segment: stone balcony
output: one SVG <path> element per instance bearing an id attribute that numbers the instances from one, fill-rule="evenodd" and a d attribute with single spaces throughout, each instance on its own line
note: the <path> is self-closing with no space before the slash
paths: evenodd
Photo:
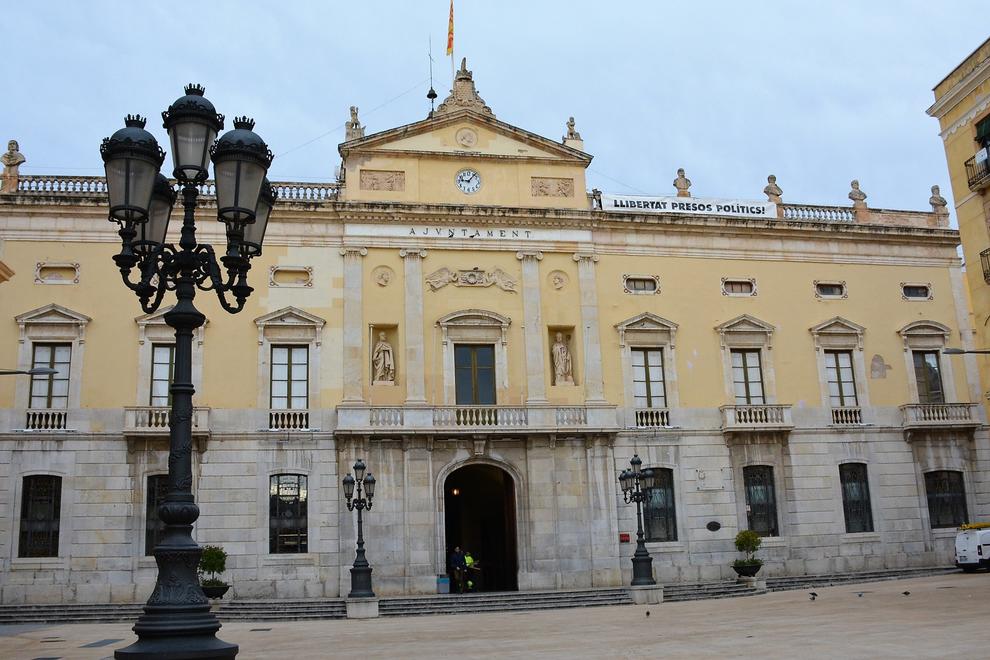
<path id="1" fill-rule="evenodd" d="M 726 439 L 730 440 L 750 435 L 764 434 L 785 439 L 794 426 L 792 415 L 792 409 L 790 405 L 781 405 L 763 404 L 761 405 L 729 405 L 720 407 L 722 420 L 721 429 Z"/>
<path id="2" fill-rule="evenodd" d="M 69 417 L 68 410 L 64 409 L 39 408 L 37 409 L 28 409 L 24 411 L 24 427 L 18 430 L 30 432 L 62 432 L 74 430 L 69 427 Z"/>
<path id="3" fill-rule="evenodd" d="M 124 408 L 124 417 L 123 436 L 130 438 L 153 437 L 168 437 L 170 433 L 170 422 L 171 408 L 166 406 L 133 406 Z M 211 434 L 210 419 L 210 407 L 194 407 L 191 423 L 193 437 L 209 438 Z"/>
<path id="4" fill-rule="evenodd" d="M 982 424 L 978 411 L 978 404 L 968 403 L 945 403 L 941 404 L 908 404 L 900 406 L 903 427 L 909 439 L 912 433 L 926 430 L 937 431 L 950 431 L 957 430 L 968 431 L 978 427 Z"/>
<path id="5" fill-rule="evenodd" d="M 337 408 L 337 432 L 365 434 L 431 434 L 439 432 L 457 434 L 495 433 L 513 435 L 524 435 L 532 433 L 571 433 L 614 432 L 618 430 L 616 423 L 616 410 L 614 406 L 530 406 L 393 406 L 389 407 L 367 406 L 342 406 Z"/>

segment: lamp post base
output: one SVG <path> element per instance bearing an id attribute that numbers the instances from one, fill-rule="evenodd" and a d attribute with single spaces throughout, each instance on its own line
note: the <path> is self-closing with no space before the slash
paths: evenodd
<path id="1" fill-rule="evenodd" d="M 366 564 L 365 566 L 354 566 L 350 569 L 351 577 L 351 590 L 347 598 L 374 598 L 375 596 L 372 587 L 372 568 Z"/>
<path id="2" fill-rule="evenodd" d="M 197 660 L 234 658 L 238 652 L 238 646 L 216 638 L 214 634 L 190 635 L 179 630 L 172 634 L 165 632 L 155 636 L 145 635 L 129 646 L 115 651 L 114 656 L 115 660 Z"/>
<path id="3" fill-rule="evenodd" d="M 644 545 L 638 545 L 637 549 L 632 559 L 633 573 L 632 586 L 655 585 L 656 582 L 653 576 L 652 563 L 652 558 L 649 554 Z"/>

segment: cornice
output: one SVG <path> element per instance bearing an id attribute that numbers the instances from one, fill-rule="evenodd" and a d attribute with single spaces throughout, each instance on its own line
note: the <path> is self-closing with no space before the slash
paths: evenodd
<path id="1" fill-rule="evenodd" d="M 967 96 L 990 77 L 990 57 L 982 62 L 926 110 L 926 114 L 940 120 L 944 115 L 955 107 Z"/>

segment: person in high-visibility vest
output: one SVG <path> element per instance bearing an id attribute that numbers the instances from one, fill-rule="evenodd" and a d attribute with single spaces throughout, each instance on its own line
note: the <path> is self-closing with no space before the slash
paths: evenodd
<path id="1" fill-rule="evenodd" d="M 464 551 L 464 558 L 467 578 L 466 581 L 467 591 L 473 591 L 475 584 L 472 578 L 473 578 L 479 569 L 476 565 L 476 563 L 470 551 Z"/>

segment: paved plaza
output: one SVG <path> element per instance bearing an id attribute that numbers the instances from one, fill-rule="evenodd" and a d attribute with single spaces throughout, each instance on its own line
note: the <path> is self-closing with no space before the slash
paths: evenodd
<path id="1" fill-rule="evenodd" d="M 656 606 L 622 606 L 531 612 L 282 623 L 235 622 L 224 625 L 221 638 L 240 645 L 239 659 L 353 657 L 372 658 L 631 658 L 652 657 L 703 658 L 751 657 L 768 658 L 903 658 L 986 657 L 990 636 L 986 608 L 990 574 L 977 573 L 819 588 L 813 602 L 806 591 L 778 592 L 755 597 L 673 603 Z M 77 659 L 104 659 L 133 639 L 129 624 L 0 627 L 0 659 L 9 660 L 46 658 Z"/>

